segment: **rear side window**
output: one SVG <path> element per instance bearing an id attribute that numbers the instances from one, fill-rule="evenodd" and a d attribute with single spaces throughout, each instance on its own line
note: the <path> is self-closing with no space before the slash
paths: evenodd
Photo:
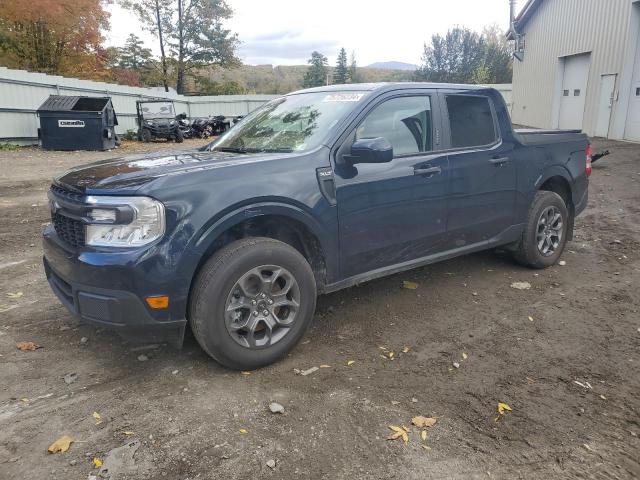
<path id="1" fill-rule="evenodd" d="M 488 97 L 479 96 L 452 95 L 446 96 L 446 103 L 449 117 L 452 148 L 460 148 L 492 144 L 497 138 L 493 116 Z"/>
<path id="2" fill-rule="evenodd" d="M 356 139 L 383 137 L 389 141 L 393 147 L 394 156 L 420 153 L 432 150 L 432 115 L 430 99 L 428 96 L 409 96 L 390 99 L 374 108 L 368 115 L 356 131 Z"/>

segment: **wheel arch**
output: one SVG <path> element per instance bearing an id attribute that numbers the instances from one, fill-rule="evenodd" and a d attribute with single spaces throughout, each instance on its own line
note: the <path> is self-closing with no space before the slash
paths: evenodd
<path id="1" fill-rule="evenodd" d="M 192 283 L 204 263 L 217 251 L 235 240 L 251 237 L 265 237 L 279 240 L 290 245 L 300 252 L 311 265 L 319 291 L 328 283 L 327 279 L 333 274 L 335 267 L 328 253 L 334 250 L 330 240 L 316 219 L 302 208 L 294 205 L 271 202 L 244 205 L 233 210 L 211 223 L 195 241 L 195 249 L 200 259 L 192 275 Z"/>
<path id="2" fill-rule="evenodd" d="M 575 211 L 575 205 L 573 197 L 572 180 L 569 173 L 561 167 L 555 167 L 548 170 L 541 179 L 539 183 L 538 191 L 550 191 L 559 195 L 565 203 L 569 212 L 569 224 L 567 232 L 569 241 L 573 238 Z"/>

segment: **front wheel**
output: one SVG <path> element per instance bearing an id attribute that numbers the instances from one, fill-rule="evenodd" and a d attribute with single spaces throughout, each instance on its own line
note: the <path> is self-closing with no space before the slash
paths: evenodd
<path id="1" fill-rule="evenodd" d="M 314 313 L 317 293 L 313 271 L 307 261 L 297 250 L 285 243 L 267 238 L 248 238 L 233 242 L 215 254 L 204 264 L 195 281 L 189 305 L 190 321 L 195 338 L 206 352 L 218 362 L 232 369 L 249 370 L 265 366 L 282 358 L 298 343 L 310 324 Z"/>
<path id="2" fill-rule="evenodd" d="M 182 143 L 184 140 L 184 138 L 182 130 L 178 129 L 177 129 L 174 136 L 174 141 L 177 143 Z"/>
<path id="3" fill-rule="evenodd" d="M 520 242 L 514 253 L 516 260 L 526 266 L 539 269 L 548 267 L 556 263 L 560 257 L 566 245 L 569 222 L 569 213 L 565 202 L 558 194 L 548 191 L 537 191 L 528 214 L 527 223 Z"/>

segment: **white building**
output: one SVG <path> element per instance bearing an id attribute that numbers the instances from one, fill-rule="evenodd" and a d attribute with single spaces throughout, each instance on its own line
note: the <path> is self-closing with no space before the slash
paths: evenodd
<path id="1" fill-rule="evenodd" d="M 640 0 L 529 0 L 515 19 L 508 38 L 516 40 L 516 58 L 514 62 L 512 115 L 514 123 L 533 127 L 546 128 L 580 129 L 592 136 L 640 141 Z"/>

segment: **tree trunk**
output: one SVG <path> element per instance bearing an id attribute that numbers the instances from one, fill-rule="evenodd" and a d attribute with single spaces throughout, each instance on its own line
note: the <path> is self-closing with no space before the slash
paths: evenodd
<path id="1" fill-rule="evenodd" d="M 183 7 L 182 0 L 178 0 L 178 55 L 177 76 L 177 80 L 176 89 L 178 94 L 183 94 L 185 86 L 184 84 L 185 76 L 184 53 L 184 46 L 183 23 Z"/>
<path id="2" fill-rule="evenodd" d="M 168 87 L 166 58 L 165 53 L 164 47 L 162 26 L 160 14 L 160 9 L 158 0 L 155 1 L 156 11 L 156 16 L 158 28 L 159 41 L 160 45 L 161 56 L 162 74 L 162 78 L 164 86 L 165 92 L 169 91 Z"/>

